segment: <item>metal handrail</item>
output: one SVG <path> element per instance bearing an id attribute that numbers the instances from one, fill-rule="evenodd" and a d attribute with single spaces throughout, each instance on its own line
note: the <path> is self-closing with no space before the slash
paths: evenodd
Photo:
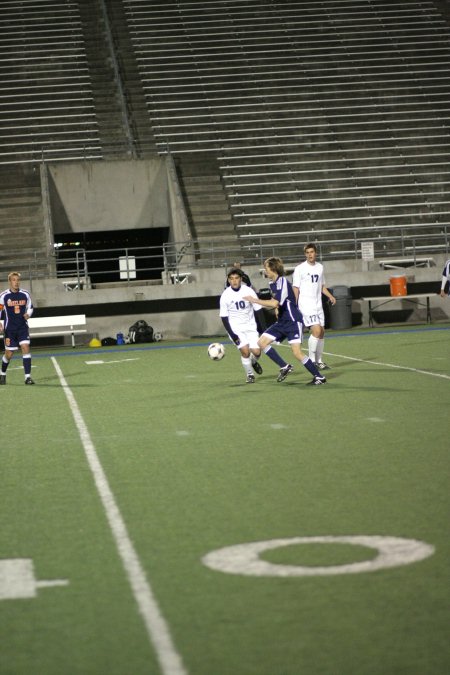
<path id="1" fill-rule="evenodd" d="M 304 244 L 312 240 L 318 247 L 318 260 L 362 260 L 361 245 L 370 241 L 374 243 L 375 257 L 384 259 L 406 257 L 415 259 L 417 255 L 450 254 L 450 233 L 448 225 L 429 225 L 429 231 L 420 233 L 415 230 L 401 229 L 396 233 L 384 233 L 380 236 L 377 228 L 363 228 L 354 230 L 347 228 L 319 233 L 312 230 L 289 234 L 273 235 L 270 239 L 256 235 L 250 240 L 238 239 L 234 246 L 226 246 L 203 240 L 165 243 L 161 246 L 154 246 L 90 250 L 80 248 L 54 251 L 48 256 L 32 252 L 20 265 L 23 276 L 29 276 L 30 286 L 34 280 L 43 279 L 76 280 L 77 290 L 85 290 L 103 281 L 109 281 L 112 275 L 124 284 L 137 283 L 141 280 L 151 280 L 155 283 L 162 283 L 176 275 L 201 269 L 229 267 L 236 259 L 247 265 L 261 265 L 264 259 L 273 255 L 281 257 L 287 264 L 302 259 Z M 11 250 L 9 259 L 0 260 L 0 273 L 4 276 L 19 265 Z"/>

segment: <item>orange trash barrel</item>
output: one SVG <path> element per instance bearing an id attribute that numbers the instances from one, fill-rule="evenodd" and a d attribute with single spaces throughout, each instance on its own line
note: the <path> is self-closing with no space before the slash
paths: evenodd
<path id="1" fill-rule="evenodd" d="M 391 296 L 403 296 L 407 295 L 407 277 L 404 275 L 399 275 L 390 277 L 390 292 Z"/>

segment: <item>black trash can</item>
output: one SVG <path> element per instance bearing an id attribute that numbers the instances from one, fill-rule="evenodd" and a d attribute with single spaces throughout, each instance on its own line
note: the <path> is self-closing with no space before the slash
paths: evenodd
<path id="1" fill-rule="evenodd" d="M 262 314 L 264 318 L 263 325 L 264 323 L 266 328 L 273 324 L 276 320 L 276 315 L 274 310 L 269 308 L 263 307 Z M 272 299 L 272 295 L 269 288 L 261 288 L 257 293 L 258 297 L 263 300 Z M 258 307 L 256 304 L 256 308 Z"/>
<path id="2" fill-rule="evenodd" d="M 336 300 L 335 305 L 330 305 L 330 329 L 337 330 L 347 329 L 352 327 L 352 298 L 350 290 L 347 286 L 336 286 L 332 289 L 330 289 Z"/>

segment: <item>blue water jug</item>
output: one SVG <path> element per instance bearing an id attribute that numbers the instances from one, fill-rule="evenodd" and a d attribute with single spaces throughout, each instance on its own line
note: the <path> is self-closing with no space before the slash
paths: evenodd
<path id="1" fill-rule="evenodd" d="M 117 341 L 117 345 L 123 345 L 125 344 L 124 337 L 123 333 L 119 332 L 116 337 Z"/>

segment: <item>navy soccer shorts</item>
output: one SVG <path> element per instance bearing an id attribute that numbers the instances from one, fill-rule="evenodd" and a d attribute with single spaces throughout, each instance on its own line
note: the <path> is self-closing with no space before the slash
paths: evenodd
<path id="1" fill-rule="evenodd" d="M 21 328 L 14 330 L 10 330 L 6 329 L 4 337 L 5 348 L 10 351 L 14 351 L 18 349 L 21 344 L 29 344 L 30 342 L 29 330 L 27 324 Z"/>
<path id="2" fill-rule="evenodd" d="M 276 322 L 266 329 L 263 334 L 270 336 L 277 342 L 281 342 L 285 339 L 290 343 L 301 343 L 303 335 L 303 327 L 301 322 L 288 321 L 290 322 Z"/>

